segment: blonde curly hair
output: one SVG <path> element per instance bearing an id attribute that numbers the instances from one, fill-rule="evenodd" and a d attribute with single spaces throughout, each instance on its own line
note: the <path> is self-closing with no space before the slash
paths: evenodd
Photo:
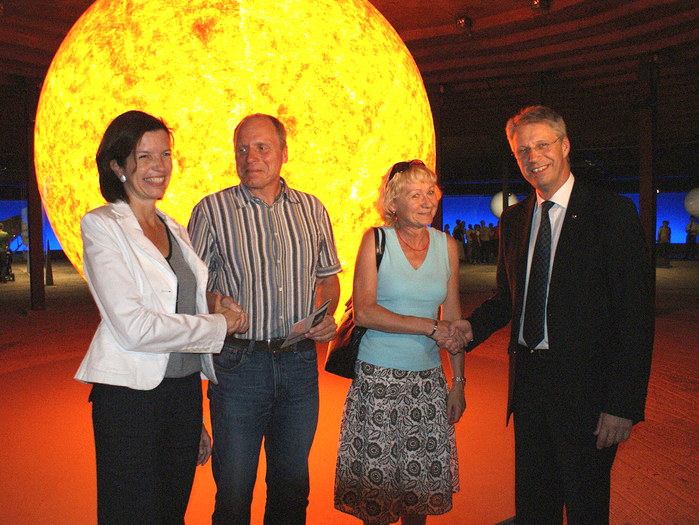
<path id="1" fill-rule="evenodd" d="M 436 185 L 436 195 L 438 200 L 441 199 L 442 193 L 438 185 L 438 178 L 435 172 L 430 169 L 419 160 L 415 160 L 408 162 L 400 162 L 393 165 L 385 174 L 382 179 L 379 191 L 379 197 L 376 203 L 377 208 L 383 219 L 386 226 L 393 227 L 396 222 L 396 217 L 393 211 L 389 209 L 390 204 L 398 197 L 405 188 L 407 184 L 417 182 L 424 182 Z M 406 168 L 402 168 L 401 164 L 407 164 Z"/>

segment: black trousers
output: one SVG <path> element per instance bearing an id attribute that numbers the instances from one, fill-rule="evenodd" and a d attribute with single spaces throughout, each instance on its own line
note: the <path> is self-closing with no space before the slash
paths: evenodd
<path id="1" fill-rule="evenodd" d="M 601 374 L 581 377 L 578 370 L 566 370 L 556 363 L 518 357 L 514 410 L 515 454 L 515 493 L 516 521 L 517 525 L 562 525 L 564 505 L 568 525 L 604 525 L 609 523 L 610 475 L 617 446 L 598 450 L 594 434 L 601 410 L 599 403 L 601 387 Z"/>
<path id="2" fill-rule="evenodd" d="M 153 390 L 141 391 L 123 387 L 100 384 L 93 385 L 91 396 L 96 454 L 98 513 L 98 525 L 132 525 L 138 523 L 153 525 L 182 525 L 194 478 L 202 425 L 202 391 L 199 373 L 182 378 L 167 378 Z"/>

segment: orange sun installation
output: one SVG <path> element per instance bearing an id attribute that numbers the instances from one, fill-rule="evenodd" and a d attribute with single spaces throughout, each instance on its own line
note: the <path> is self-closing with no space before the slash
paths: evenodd
<path id="1" fill-rule="evenodd" d="M 41 92 L 35 127 L 35 166 L 42 199 L 54 231 L 71 263 L 82 273 L 82 247 L 78 224 L 84 213 L 103 204 L 94 158 L 102 134 L 111 120 L 128 109 L 139 109 L 163 118 L 174 131 L 174 168 L 170 187 L 159 207 L 185 225 L 192 209 L 203 196 L 238 183 L 233 150 L 233 129 L 242 117 L 255 111 L 275 115 L 288 127 L 289 161 L 281 172 L 291 186 L 318 196 L 330 214 L 344 271 L 341 277 L 343 301 L 351 291 L 354 260 L 363 229 L 380 222 L 373 205 L 381 176 L 395 161 L 418 158 L 435 167 L 435 135 L 429 102 L 419 70 L 399 35 L 367 0 L 98 0 L 86 11 L 69 32 L 52 61 Z"/>

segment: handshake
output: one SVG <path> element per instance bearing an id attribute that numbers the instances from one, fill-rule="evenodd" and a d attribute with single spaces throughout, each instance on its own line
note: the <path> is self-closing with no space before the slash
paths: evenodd
<path id="1" fill-rule="evenodd" d="M 219 293 L 207 292 L 207 299 L 210 313 L 222 314 L 225 317 L 227 325 L 227 335 L 234 333 L 243 333 L 249 330 L 249 321 L 248 316 L 238 304 L 230 296 L 223 296 Z"/>
<path id="2" fill-rule="evenodd" d="M 473 339 L 472 329 L 470 323 L 466 320 L 449 321 L 441 320 L 437 322 L 436 331 L 429 337 L 437 342 L 438 346 L 448 351 L 450 354 L 455 355 L 462 351 L 465 346 Z"/>

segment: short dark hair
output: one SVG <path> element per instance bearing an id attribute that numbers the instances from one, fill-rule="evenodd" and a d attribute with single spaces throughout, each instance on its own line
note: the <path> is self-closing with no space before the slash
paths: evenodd
<path id="1" fill-rule="evenodd" d="M 237 134 L 241 126 L 246 122 L 254 118 L 265 118 L 269 120 L 274 127 L 279 140 L 281 150 L 284 150 L 286 146 L 286 130 L 284 124 L 280 120 L 273 116 L 261 113 L 257 113 L 248 115 L 239 122 L 234 131 L 234 143 L 237 139 Z"/>
<path id="2" fill-rule="evenodd" d="M 124 168 L 126 164 L 126 159 L 134 152 L 135 148 L 145 133 L 153 131 L 165 130 L 171 138 L 172 133 L 163 120 L 152 116 L 142 111 L 132 110 L 124 113 L 115 118 L 108 126 L 103 136 L 96 155 L 96 161 L 99 174 L 100 191 L 107 202 L 113 203 L 120 200 L 129 203 L 129 198 L 125 191 L 124 186 L 110 166 L 111 161 L 115 160 L 120 167 Z"/>

